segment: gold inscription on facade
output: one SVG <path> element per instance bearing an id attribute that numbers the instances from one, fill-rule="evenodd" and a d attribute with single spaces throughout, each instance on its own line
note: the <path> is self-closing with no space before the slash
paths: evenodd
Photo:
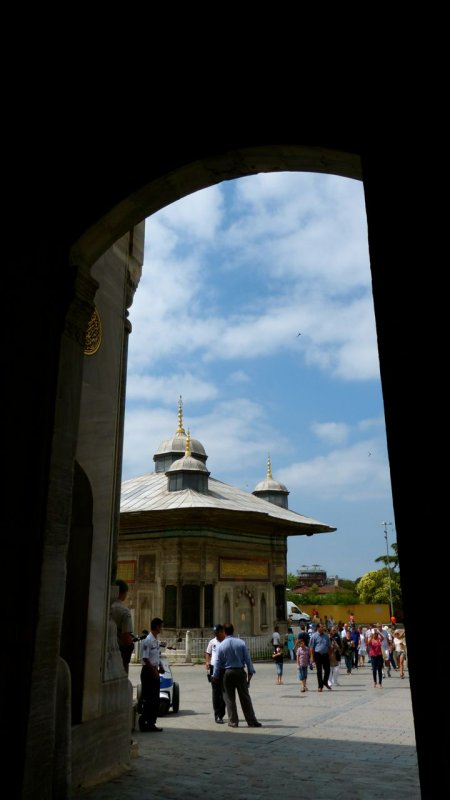
<path id="1" fill-rule="evenodd" d="M 249 580 L 267 580 L 269 577 L 269 565 L 267 561 L 255 560 L 220 559 L 220 579 Z"/>
<path id="2" fill-rule="evenodd" d="M 85 355 L 92 355 L 96 353 L 100 347 L 102 340 L 102 323 L 97 309 L 95 308 L 90 319 L 86 330 L 84 352 Z"/>
<path id="3" fill-rule="evenodd" d="M 124 560 L 122 561 L 118 561 L 117 566 L 117 578 L 123 580 L 128 583 L 134 583 L 136 576 L 136 560 Z"/>

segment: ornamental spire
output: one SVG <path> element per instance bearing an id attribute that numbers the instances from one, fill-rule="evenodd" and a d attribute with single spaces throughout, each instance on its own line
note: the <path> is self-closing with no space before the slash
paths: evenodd
<path id="1" fill-rule="evenodd" d="M 176 432 L 176 435 L 186 435 L 186 433 L 183 426 L 183 421 L 182 400 L 182 396 L 180 395 L 178 403 L 178 428 Z"/>
<path id="2" fill-rule="evenodd" d="M 191 455 L 191 441 L 190 432 L 188 428 L 186 443 L 185 455 L 186 457 L 190 457 Z"/>
<path id="3" fill-rule="evenodd" d="M 271 462 L 270 458 L 270 454 L 268 454 L 267 461 L 267 479 L 272 479 Z"/>

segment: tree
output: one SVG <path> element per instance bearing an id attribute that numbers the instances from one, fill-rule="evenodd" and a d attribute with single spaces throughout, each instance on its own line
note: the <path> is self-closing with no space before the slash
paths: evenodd
<path id="1" fill-rule="evenodd" d="M 387 555 L 387 554 L 380 556 L 375 559 L 375 563 L 383 563 L 387 568 L 388 564 L 392 570 L 398 569 L 399 562 L 398 555 L 398 546 L 396 541 L 390 545 L 394 551 L 394 555 Z"/>
<path id="2" fill-rule="evenodd" d="M 328 604 L 333 605 L 354 605 L 359 603 L 359 598 L 356 590 L 350 590 L 343 589 L 323 595 L 319 595 L 319 603 L 326 605 Z"/>
<path id="3" fill-rule="evenodd" d="M 292 591 L 298 584 L 299 580 L 298 576 L 295 575 L 291 573 L 288 573 L 287 578 L 287 589 Z"/>
<path id="4" fill-rule="evenodd" d="M 354 593 L 356 592 L 356 587 L 357 581 L 355 581 L 348 579 L 339 579 L 338 584 L 339 588 L 343 588 L 349 592 Z"/>
<path id="5" fill-rule="evenodd" d="M 307 591 L 299 594 L 292 591 L 298 584 L 299 580 L 299 576 L 291 573 L 287 577 L 286 599 L 292 601 L 301 608 L 304 605 L 313 605 L 317 606 L 330 604 L 334 605 L 350 605 L 359 603 L 359 599 L 356 587 L 357 582 L 350 579 L 339 579 L 338 584 L 335 588 L 335 591 L 324 594 L 320 594 L 320 588 L 316 583 L 309 587 Z"/>
<path id="6" fill-rule="evenodd" d="M 387 567 L 379 570 L 366 573 L 358 582 L 357 586 L 360 602 L 372 604 L 381 603 L 390 603 L 389 575 Z M 402 602 L 399 573 L 391 572 L 390 579 L 394 609 L 401 608 Z"/>

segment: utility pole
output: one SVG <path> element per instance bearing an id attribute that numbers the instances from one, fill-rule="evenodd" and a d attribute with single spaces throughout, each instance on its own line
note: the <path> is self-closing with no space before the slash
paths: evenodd
<path id="1" fill-rule="evenodd" d="M 384 527 L 384 535 L 386 543 L 387 560 L 386 563 L 388 571 L 389 588 L 390 602 L 390 613 L 391 619 L 393 616 L 393 605 L 392 588 L 391 575 L 389 550 L 387 526 L 393 523 L 384 521 L 381 523 Z"/>

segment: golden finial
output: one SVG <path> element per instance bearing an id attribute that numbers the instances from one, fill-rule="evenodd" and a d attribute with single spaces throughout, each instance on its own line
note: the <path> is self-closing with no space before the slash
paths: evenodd
<path id="1" fill-rule="evenodd" d="M 191 455 L 191 443 L 190 432 L 188 428 L 186 443 L 185 454 L 186 457 L 190 457 Z"/>
<path id="2" fill-rule="evenodd" d="M 267 461 L 267 479 L 272 479 L 271 462 L 270 458 L 270 454 L 268 454 Z"/>
<path id="3" fill-rule="evenodd" d="M 176 432 L 176 435 L 180 434 L 182 435 L 186 435 L 186 433 L 183 427 L 183 422 L 182 401 L 182 396 L 180 395 L 178 403 L 178 428 Z"/>

